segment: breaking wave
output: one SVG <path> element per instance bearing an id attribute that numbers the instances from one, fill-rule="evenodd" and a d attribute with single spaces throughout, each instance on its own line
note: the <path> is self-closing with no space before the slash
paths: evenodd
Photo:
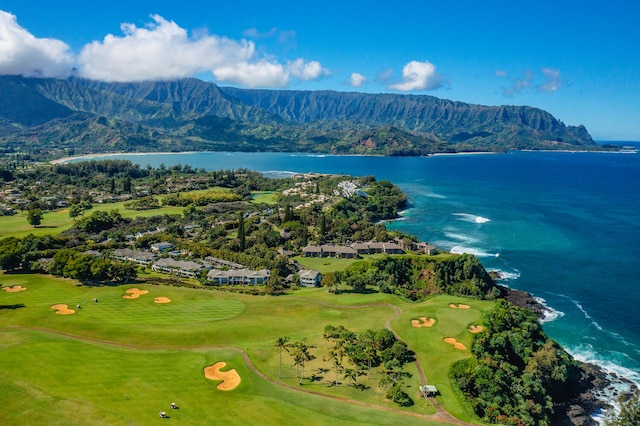
<path id="1" fill-rule="evenodd" d="M 460 220 L 471 223 L 483 224 L 492 221 L 488 218 L 484 217 L 465 213 L 452 213 L 452 215 L 457 216 Z"/>
<path id="2" fill-rule="evenodd" d="M 501 255 L 498 253 L 489 253 L 478 248 L 470 247 L 464 247 L 459 245 L 451 248 L 450 253 L 453 254 L 470 254 L 479 257 L 498 257 Z"/>
<path id="3" fill-rule="evenodd" d="M 539 321 L 542 323 L 546 323 L 551 322 L 565 315 L 565 313 L 561 311 L 557 310 L 552 307 L 548 305 L 545 299 L 540 297 L 534 297 L 534 299 L 540 303 L 543 307 L 543 313 L 544 317 Z"/>

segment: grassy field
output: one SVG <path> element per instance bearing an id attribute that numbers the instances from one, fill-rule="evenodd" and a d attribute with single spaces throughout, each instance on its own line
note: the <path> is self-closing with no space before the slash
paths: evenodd
<path id="1" fill-rule="evenodd" d="M 277 204 L 277 196 L 280 192 L 270 191 L 252 191 L 251 201 L 254 203 L 261 203 L 274 205 Z"/>
<path id="2" fill-rule="evenodd" d="M 70 228 L 73 224 L 74 220 L 70 218 L 68 209 L 63 209 L 50 212 L 45 212 L 43 218 L 41 226 L 35 228 L 28 224 L 26 215 L 19 214 L 12 216 L 0 216 L 0 239 L 11 237 L 22 238 L 30 233 L 35 235 L 58 234 L 63 231 Z M 180 207 L 167 206 L 156 209 L 139 211 L 135 210 L 129 210 L 124 207 L 124 201 L 119 203 L 95 204 L 93 208 L 84 214 L 87 216 L 96 211 L 105 211 L 118 210 L 122 216 L 127 218 L 146 217 L 168 214 L 178 214 L 182 215 L 184 208 Z"/>
<path id="3" fill-rule="evenodd" d="M 357 390 L 339 376 L 340 386 L 328 386 L 336 377 L 325 358 L 329 350 L 322 336 L 325 325 L 342 325 L 354 331 L 383 328 L 388 320 L 392 328 L 416 352 L 429 384 L 436 384 L 442 394 L 436 400 L 451 413 L 468 422 L 477 422 L 465 411 L 450 386 L 446 372 L 453 361 L 469 356 L 469 350 L 460 350 L 442 341 L 450 336 L 469 347 L 472 336 L 467 327 L 481 322 L 493 303 L 443 296 L 420 303 L 410 303 L 390 295 L 329 294 L 325 289 L 303 289 L 280 297 L 250 296 L 200 289 L 145 285 L 91 287 L 69 280 L 37 275 L 0 275 L 2 287 L 20 285 L 28 290 L 13 293 L 0 291 L 0 364 L 8 367 L 0 377 L 0 424 L 148 424 L 158 421 L 159 410 L 184 424 L 380 424 L 442 424 L 428 417 L 436 411 L 430 402 L 418 399 L 419 376 L 414 363 L 406 368 L 413 376 L 406 380 L 407 391 L 417 404 L 405 410 L 386 400 L 378 382 L 382 373 L 374 369 L 369 380 L 366 374 L 357 378 L 368 390 Z M 294 341 L 305 338 L 316 358 L 307 364 L 304 384 L 299 386 L 291 356 L 284 354 L 281 380 L 275 339 L 286 335 Z M 231 392 L 218 391 L 216 382 L 204 378 L 203 368 L 221 360 L 239 372 L 243 382 Z M 436 320 L 430 328 L 413 328 L 410 320 L 424 316 Z M 57 316 L 51 305 L 66 304 L 77 313 Z M 136 299 L 123 298 L 132 287 L 149 291 Z M 451 309 L 449 303 L 469 304 L 471 309 Z M 156 297 L 169 298 L 171 303 L 153 303 Z M 169 410 L 169 402 L 177 402 L 180 410 Z M 347 399 L 375 406 L 366 408 Z M 251 364 L 242 357 L 245 352 Z"/>

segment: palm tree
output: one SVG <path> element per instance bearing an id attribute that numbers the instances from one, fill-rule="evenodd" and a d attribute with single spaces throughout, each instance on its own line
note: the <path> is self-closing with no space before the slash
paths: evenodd
<path id="1" fill-rule="evenodd" d="M 351 384 L 355 385 L 356 382 L 357 372 L 355 369 L 349 368 L 345 368 L 343 372 L 343 375 L 345 379 L 348 379 L 352 381 L 353 383 Z"/>
<path id="2" fill-rule="evenodd" d="M 284 350 L 288 352 L 289 352 L 289 347 L 291 347 L 291 344 L 289 342 L 290 338 L 288 337 L 279 337 L 276 341 L 275 345 L 274 345 L 279 351 L 279 376 L 277 377 L 281 378 L 282 360 L 282 351 Z"/>
<path id="3" fill-rule="evenodd" d="M 304 369 L 306 361 L 311 360 L 315 358 L 309 351 L 314 346 L 307 345 L 304 340 L 297 341 L 292 345 L 294 349 L 294 363 L 296 366 L 301 368 L 301 371 L 299 384 L 301 385 L 304 378 Z"/>

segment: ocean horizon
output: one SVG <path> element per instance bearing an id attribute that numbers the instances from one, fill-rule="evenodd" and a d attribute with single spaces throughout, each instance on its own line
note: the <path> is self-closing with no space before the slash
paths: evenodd
<path id="1" fill-rule="evenodd" d="M 377 157 L 298 153 L 200 152 L 180 153 L 114 154 L 103 157 L 127 159 L 142 166 L 188 164 L 192 167 L 210 170 L 246 168 L 274 176 L 308 172 L 344 174 L 358 176 L 372 175 L 395 183 L 407 194 L 410 204 L 398 220 L 385 223 L 390 228 L 413 234 L 445 251 L 475 254 L 487 269 L 501 272 L 501 284 L 530 293 L 541 300 L 550 310 L 543 324 L 546 333 L 565 347 L 576 359 L 598 365 L 607 371 L 624 377 L 640 385 L 640 247 L 636 240 L 640 235 L 640 155 L 629 153 L 575 152 L 516 152 L 492 155 L 450 155 L 423 157 Z M 639 142 L 617 142 L 622 145 L 640 147 Z"/>

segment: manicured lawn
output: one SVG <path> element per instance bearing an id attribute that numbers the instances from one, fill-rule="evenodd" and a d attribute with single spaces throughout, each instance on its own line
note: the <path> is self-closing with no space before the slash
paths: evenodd
<path id="1" fill-rule="evenodd" d="M 0 239 L 11 237 L 22 238 L 30 233 L 38 236 L 49 234 L 57 234 L 73 226 L 74 220 L 70 218 L 68 209 L 63 209 L 50 212 L 45 212 L 40 226 L 36 228 L 28 224 L 26 215 L 19 214 L 12 216 L 0 216 Z M 88 211 L 85 216 L 92 214 L 95 211 L 105 211 L 118 210 L 121 215 L 126 218 L 145 217 L 168 214 L 178 214 L 182 215 L 184 208 L 180 207 L 167 206 L 156 209 L 139 211 L 126 209 L 123 202 L 117 203 L 95 204 L 92 210 Z"/>
<path id="2" fill-rule="evenodd" d="M 261 203 L 274 205 L 278 203 L 276 199 L 279 192 L 269 191 L 252 191 L 251 201 L 254 203 Z"/>
<path id="3" fill-rule="evenodd" d="M 383 328 L 399 307 L 401 312 L 390 324 L 416 353 L 426 373 L 427 381 L 440 389 L 439 403 L 459 418 L 472 422 L 448 383 L 447 372 L 452 362 L 470 355 L 443 342 L 443 337 L 453 337 L 469 347 L 472 340 L 467 325 L 480 323 L 493 303 L 443 296 L 420 303 L 410 303 L 388 294 L 329 294 L 326 289 L 302 289 L 280 297 L 250 296 L 204 289 L 134 284 L 98 287 L 83 286 L 74 281 L 39 275 L 0 275 L 0 286 L 20 285 L 28 290 L 14 293 L 0 291 L 0 365 L 10 366 L 0 378 L 0 424 L 40 424 L 53 417 L 58 424 L 146 424 L 157 421 L 160 410 L 184 424 L 310 424 L 436 424 L 424 419 L 303 393 L 296 389 L 359 401 L 392 410 L 401 408 L 384 398 L 384 391 L 378 385 L 383 371 L 377 369 L 356 379 L 369 390 L 362 391 L 348 385 L 345 377 L 338 375 L 339 386 L 327 386 L 337 377 L 328 359 L 329 348 L 322 336 L 326 325 L 343 325 L 355 332 Z M 273 344 L 280 336 L 306 340 L 316 358 L 305 365 L 305 379 L 300 387 L 291 355 L 283 354 L 282 376 L 279 380 L 279 354 Z M 242 376 L 241 386 L 230 392 L 217 391 L 214 383 L 204 378 L 203 367 L 224 360 Z M 435 408 L 417 396 L 420 380 L 415 364 L 405 367 L 412 376 L 405 380 L 406 390 L 416 403 L 405 411 L 417 414 L 434 414 Z M 294 389 L 273 384 L 252 372 L 238 350 L 245 350 L 258 371 Z M 420 316 L 432 317 L 437 320 L 432 328 L 413 328 L 409 320 Z M 55 304 L 66 304 L 77 312 L 71 315 L 57 315 L 51 307 Z M 149 291 L 135 299 L 123 298 L 131 288 Z M 467 303 L 471 309 L 450 309 L 448 303 Z M 153 303 L 156 297 L 169 298 L 171 303 Z M 168 404 L 174 400 L 181 410 L 170 410 Z"/>
<path id="4" fill-rule="evenodd" d="M 316 270 L 322 273 L 341 271 L 345 270 L 349 266 L 359 259 L 349 259 L 329 258 L 309 257 L 297 256 L 293 258 L 299 263 L 307 268 Z"/>

